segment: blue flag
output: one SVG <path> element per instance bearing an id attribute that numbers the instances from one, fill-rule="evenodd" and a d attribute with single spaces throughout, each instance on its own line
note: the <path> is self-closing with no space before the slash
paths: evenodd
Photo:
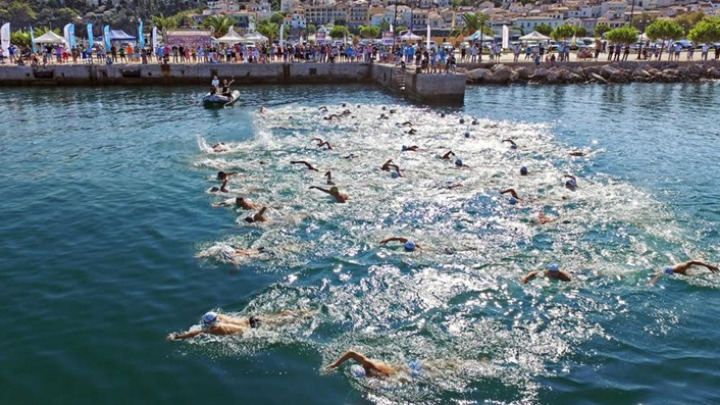
<path id="1" fill-rule="evenodd" d="M 37 53 L 37 49 L 35 44 L 34 31 L 31 25 L 29 29 L 30 33 L 31 43 L 33 53 Z"/>
<path id="2" fill-rule="evenodd" d="M 93 27 L 92 23 L 88 23 L 90 24 L 87 24 L 87 31 L 89 47 L 92 48 L 94 47 L 93 28 Z"/>
<path id="3" fill-rule="evenodd" d="M 112 46 L 111 43 L 111 38 L 110 27 L 109 25 L 105 25 L 103 29 L 103 37 L 105 44 L 106 51 L 109 53 Z"/>
<path id="4" fill-rule="evenodd" d="M 145 47 L 145 38 L 143 34 L 143 24 L 142 20 L 140 20 L 139 25 L 138 32 L 139 46 L 141 49 Z"/>

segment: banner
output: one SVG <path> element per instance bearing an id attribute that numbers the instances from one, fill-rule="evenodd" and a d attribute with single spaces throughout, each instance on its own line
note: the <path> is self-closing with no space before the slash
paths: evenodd
<path id="1" fill-rule="evenodd" d="M 110 26 L 106 24 L 103 28 L 103 37 L 106 51 L 109 53 L 112 45 L 111 46 L 111 41 Z"/>
<path id="2" fill-rule="evenodd" d="M 316 32 L 316 43 L 321 45 L 325 43 L 326 39 L 326 32 L 324 31 L 320 31 Z"/>
<path id="3" fill-rule="evenodd" d="M 69 30 L 69 38 L 70 40 L 68 44 L 70 48 L 74 48 L 77 47 L 77 44 L 75 32 L 75 25 L 73 24 L 68 24 L 70 25 Z"/>
<path id="4" fill-rule="evenodd" d="M 65 45 L 66 47 L 70 47 L 71 46 L 70 31 L 70 26 L 73 24 L 66 24 L 63 29 L 63 36 L 65 40 Z"/>
<path id="5" fill-rule="evenodd" d="M 87 25 L 87 31 L 89 47 L 92 48 L 94 47 L 93 28 L 93 25 L 90 23 L 88 24 Z"/>
<path id="6" fill-rule="evenodd" d="M 37 49 L 35 44 L 34 31 L 31 25 L 29 29 L 31 41 L 31 45 L 33 53 L 37 53 Z"/>
<path id="7" fill-rule="evenodd" d="M 143 23 L 141 19 L 139 23 L 138 34 L 138 44 L 141 49 L 145 47 L 145 38 L 143 32 Z"/>
<path id="8" fill-rule="evenodd" d="M 431 33 L 431 29 L 430 24 L 427 24 L 427 34 L 426 45 L 426 49 L 428 50 L 430 49 Z"/>
<path id="9" fill-rule="evenodd" d="M 507 25 L 503 25 L 502 30 L 502 47 L 503 49 L 507 49 L 510 47 L 510 43 L 509 39 L 510 37 L 509 32 L 509 28 Z"/>
<path id="10" fill-rule="evenodd" d="M 9 57 L 10 37 L 10 23 L 5 23 L 0 29 L 0 45 L 4 49 L 3 54 L 5 57 Z"/>
<path id="11" fill-rule="evenodd" d="M 393 45 L 394 41 L 394 33 L 391 31 L 387 31 L 382 34 L 382 41 L 384 45 Z"/>
<path id="12" fill-rule="evenodd" d="M 157 52 L 158 44 L 158 38 L 157 27 L 153 27 L 152 32 L 152 36 L 151 40 L 152 42 L 153 52 Z"/>

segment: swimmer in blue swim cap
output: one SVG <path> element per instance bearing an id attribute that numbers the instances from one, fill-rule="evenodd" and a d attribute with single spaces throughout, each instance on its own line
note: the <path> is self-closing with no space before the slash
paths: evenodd
<path id="1" fill-rule="evenodd" d="M 501 141 L 504 143 L 506 142 L 511 144 L 510 148 L 514 150 L 515 149 L 517 149 L 517 145 L 513 140 L 509 139 L 505 139 Z"/>
<path id="2" fill-rule="evenodd" d="M 510 188 L 508 189 L 499 191 L 502 195 L 510 193 L 511 197 L 509 201 L 512 204 L 516 204 L 522 200 L 514 189 Z"/>
<path id="3" fill-rule="evenodd" d="M 651 280 L 650 285 L 654 285 L 663 274 L 671 275 L 678 274 L 688 276 L 687 270 L 694 266 L 701 266 L 706 268 L 712 273 L 717 273 L 719 269 L 717 266 L 711 265 L 704 262 L 698 261 L 692 261 L 684 262 L 671 267 L 670 266 L 666 267 Z"/>
<path id="4" fill-rule="evenodd" d="M 402 237 L 391 237 L 381 240 L 379 243 L 384 245 L 385 244 L 392 241 L 396 241 L 404 244 L 403 246 L 405 250 L 406 251 L 411 252 L 421 248 L 418 244 L 406 238 Z"/>
<path id="5" fill-rule="evenodd" d="M 469 138 L 470 136 L 470 132 L 465 132 L 464 134 L 465 138 Z"/>
<path id="6" fill-rule="evenodd" d="M 463 159 L 457 158 L 455 161 L 455 166 L 458 168 L 469 168 L 469 166 L 465 165 L 462 160 Z"/>
<path id="7" fill-rule="evenodd" d="M 286 323 L 297 322 L 310 317 L 314 314 L 315 310 L 294 310 L 292 311 L 283 311 L 273 314 L 260 316 L 238 317 L 223 314 L 212 311 L 208 312 L 201 317 L 200 322 L 200 328 L 195 327 L 185 332 L 177 333 L 170 333 L 166 338 L 167 341 L 172 341 L 185 339 L 194 337 L 201 334 L 220 335 L 240 335 L 249 329 L 259 328 L 260 326 L 269 327 L 281 325 Z"/>
<path id="8" fill-rule="evenodd" d="M 419 150 L 419 146 L 415 145 L 410 146 L 404 145 L 402 147 L 402 151 L 410 151 L 414 152 Z"/>
<path id="9" fill-rule="evenodd" d="M 402 176 L 399 166 L 394 163 L 393 163 L 392 159 L 388 159 L 381 167 L 381 170 L 386 171 L 391 171 L 391 169 L 395 171 L 401 178 Z"/>
<path id="10" fill-rule="evenodd" d="M 399 174 L 396 172 L 392 172 L 391 174 L 391 178 L 395 179 L 399 177 Z"/>
<path id="11" fill-rule="evenodd" d="M 518 203 L 518 200 L 513 197 L 510 197 L 508 201 L 511 205 L 514 205 Z"/>
<path id="12" fill-rule="evenodd" d="M 383 379 L 394 375 L 401 371 L 403 367 L 394 366 L 378 361 L 372 360 L 361 354 L 353 350 L 349 350 L 341 356 L 334 362 L 325 367 L 326 370 L 331 370 L 336 368 L 348 360 L 354 360 L 361 366 L 364 373 L 356 369 L 352 369 L 356 377 L 370 377 Z"/>
<path id="13" fill-rule="evenodd" d="M 577 187 L 577 180 L 575 176 L 571 175 L 564 175 L 563 177 L 568 179 L 565 183 L 565 187 L 570 190 L 575 190 Z"/>
<path id="14" fill-rule="evenodd" d="M 520 169 L 520 173 L 523 177 L 524 176 L 528 174 L 528 170 L 526 166 L 522 166 Z"/>
<path id="15" fill-rule="evenodd" d="M 558 265 L 554 263 L 548 265 L 546 269 L 542 270 L 536 270 L 531 272 L 522 278 L 521 282 L 524 284 L 530 281 L 540 274 L 547 278 L 552 279 L 563 281 L 567 282 L 572 280 L 566 272 L 560 271 Z"/>

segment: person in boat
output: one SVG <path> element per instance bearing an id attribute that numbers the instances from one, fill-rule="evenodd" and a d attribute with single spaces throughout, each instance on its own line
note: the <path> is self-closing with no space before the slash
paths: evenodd
<path id="1" fill-rule="evenodd" d="M 401 237 L 392 237 L 381 240 L 379 243 L 384 245 L 385 244 L 392 241 L 396 241 L 402 243 L 403 243 L 403 247 L 405 251 L 409 252 L 413 252 L 417 249 L 421 249 L 420 245 L 412 241 L 407 238 Z"/>
<path id="2" fill-rule="evenodd" d="M 719 270 L 717 266 L 712 265 L 699 261 L 692 260 L 687 262 L 681 263 L 674 266 L 669 266 L 664 268 L 663 272 L 658 273 L 655 277 L 651 280 L 650 285 L 654 285 L 663 274 L 671 275 L 678 274 L 688 276 L 687 270 L 694 266 L 701 266 L 706 268 L 713 273 L 717 273 Z"/>
<path id="3" fill-rule="evenodd" d="M 232 79 L 229 83 L 227 79 L 224 79 L 221 91 L 221 95 L 228 97 L 232 97 L 232 94 L 230 90 L 230 85 L 235 81 L 233 80 Z"/>
<path id="4" fill-rule="evenodd" d="M 548 278 L 567 282 L 572 281 L 570 277 L 566 272 L 560 271 L 558 265 L 553 263 L 548 266 L 546 270 L 536 270 L 531 272 L 522 278 L 521 283 L 525 284 L 535 278 L 536 276 L 541 275 Z"/>
<path id="5" fill-rule="evenodd" d="M 259 316 L 241 317 L 227 315 L 212 311 L 208 312 L 201 317 L 199 328 L 192 328 L 186 332 L 174 333 L 167 334 L 166 341 L 176 341 L 191 338 L 202 334 L 215 335 L 241 335 L 250 329 L 254 329 L 277 326 L 288 323 L 296 322 L 310 317 L 314 312 L 313 310 L 296 310 L 294 311 L 283 311 L 273 314 Z"/>
<path id="6" fill-rule="evenodd" d="M 216 89 L 220 86 L 220 82 L 217 76 L 215 75 L 212 80 L 211 82 L 211 86 Z M 214 94 L 216 93 L 211 93 Z"/>
<path id="7" fill-rule="evenodd" d="M 337 202 L 341 203 L 345 203 L 349 198 L 348 194 L 344 193 L 341 193 L 338 188 L 339 187 L 334 186 L 329 189 L 330 190 L 315 186 L 310 186 L 309 189 L 316 189 L 332 196 Z"/>

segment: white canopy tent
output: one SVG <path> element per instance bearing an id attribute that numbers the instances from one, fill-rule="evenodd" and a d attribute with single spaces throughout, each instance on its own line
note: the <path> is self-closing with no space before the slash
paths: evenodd
<path id="1" fill-rule="evenodd" d="M 268 38 L 258 32 L 252 32 L 254 33 L 249 34 L 244 38 L 247 40 L 252 41 L 263 42 L 267 42 Z"/>
<path id="2" fill-rule="evenodd" d="M 409 31 L 399 36 L 400 41 L 417 41 L 422 39 L 422 37 L 414 34 Z"/>
<path id="3" fill-rule="evenodd" d="M 551 38 L 540 33 L 536 31 L 534 31 L 529 34 L 520 37 L 520 40 L 527 41 L 546 41 L 551 39 Z"/>
<path id="4" fill-rule="evenodd" d="M 492 42 L 496 39 L 494 35 L 481 33 L 481 32 L 482 31 L 478 30 L 470 36 L 466 37 L 464 41 L 478 41 L 482 39 L 483 42 L 487 41 Z"/>
<path id="5" fill-rule="evenodd" d="M 243 37 L 239 34 L 234 31 L 233 26 L 231 26 L 228 31 L 225 35 L 217 39 L 216 41 L 220 42 L 233 44 L 238 43 L 245 41 L 245 38 Z"/>
<path id="6" fill-rule="evenodd" d="M 65 44 L 66 41 L 63 37 L 56 34 L 49 30 L 48 32 L 39 37 L 35 38 L 33 42 L 43 44 Z"/>

